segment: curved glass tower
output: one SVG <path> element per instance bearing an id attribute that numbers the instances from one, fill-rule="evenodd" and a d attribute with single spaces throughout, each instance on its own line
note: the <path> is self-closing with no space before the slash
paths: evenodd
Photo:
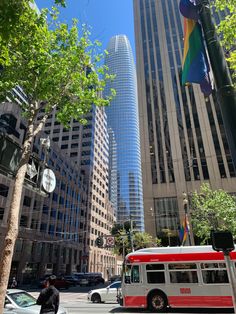
<path id="1" fill-rule="evenodd" d="M 109 53 L 106 57 L 105 62 L 109 68 L 109 72 L 116 75 L 115 79 L 106 86 L 105 94 L 111 88 L 116 89 L 116 96 L 109 107 L 106 107 L 108 129 L 109 128 L 113 130 L 117 148 L 117 222 L 121 223 L 131 219 L 135 222 L 135 230 L 144 231 L 144 222 L 143 199 L 142 185 L 141 162 L 139 128 L 138 108 L 137 91 L 136 74 L 132 51 L 128 38 L 124 35 L 117 35 L 110 39 L 107 49 Z"/>

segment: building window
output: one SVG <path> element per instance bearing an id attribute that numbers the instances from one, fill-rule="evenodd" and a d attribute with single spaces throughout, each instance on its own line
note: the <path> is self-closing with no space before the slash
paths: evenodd
<path id="1" fill-rule="evenodd" d="M 23 205 L 27 207 L 30 207 L 31 203 L 31 198 L 27 196 L 24 196 L 24 198 Z"/>
<path id="2" fill-rule="evenodd" d="M 61 145 L 61 149 L 67 149 L 68 148 L 68 144 L 63 144 L 65 145 Z"/>
<path id="3" fill-rule="evenodd" d="M 8 195 L 9 187 L 3 184 L 0 184 L 0 195 L 4 197 L 7 197 Z"/>
<path id="4" fill-rule="evenodd" d="M 25 227 L 27 227 L 27 220 L 28 220 L 27 216 L 23 215 L 22 215 L 20 219 L 20 226 Z"/>
<path id="5" fill-rule="evenodd" d="M 76 152 L 72 152 L 71 154 L 70 152 L 70 157 L 74 157 L 78 156 L 78 153 Z"/>
<path id="6" fill-rule="evenodd" d="M 79 134 L 74 134 L 76 135 L 72 135 L 72 140 L 75 139 L 79 139 Z"/>
<path id="7" fill-rule="evenodd" d="M 69 136 L 62 136 L 62 141 L 67 140 L 69 140 Z"/>
<path id="8" fill-rule="evenodd" d="M 71 148 L 78 148 L 78 143 L 72 143 L 71 146 Z"/>
<path id="9" fill-rule="evenodd" d="M 4 214 L 4 208 L 0 207 L 0 220 L 3 220 Z"/>

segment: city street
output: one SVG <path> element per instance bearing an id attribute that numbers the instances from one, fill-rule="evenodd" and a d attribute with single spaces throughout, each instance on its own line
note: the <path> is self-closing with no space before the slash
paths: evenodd
<path id="1" fill-rule="evenodd" d="M 68 314 L 97 314 L 128 313 L 132 314 L 147 313 L 151 313 L 150 311 L 141 309 L 126 309 L 121 307 L 115 303 L 104 303 L 98 304 L 92 303 L 87 301 L 87 291 L 91 289 L 86 287 L 82 288 L 75 287 L 68 290 L 60 290 L 60 300 L 61 300 L 60 304 L 68 310 Z M 205 314 L 209 313 L 214 314 L 233 313 L 233 309 L 231 310 L 228 309 L 224 311 L 215 309 L 210 309 L 206 310 L 200 309 L 190 309 L 192 310 L 186 309 L 172 309 L 167 312 L 167 314 L 170 313 L 180 314 L 184 313 Z M 31 294 L 37 297 L 40 291 L 32 291 Z"/>

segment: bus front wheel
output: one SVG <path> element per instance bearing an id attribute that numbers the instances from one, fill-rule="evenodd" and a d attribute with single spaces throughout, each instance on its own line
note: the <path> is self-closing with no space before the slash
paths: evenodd
<path id="1" fill-rule="evenodd" d="M 166 311 L 167 307 L 167 300 L 166 296 L 163 293 L 159 292 L 155 292 L 151 294 L 148 299 L 148 306 L 151 311 L 156 312 L 162 312 Z"/>

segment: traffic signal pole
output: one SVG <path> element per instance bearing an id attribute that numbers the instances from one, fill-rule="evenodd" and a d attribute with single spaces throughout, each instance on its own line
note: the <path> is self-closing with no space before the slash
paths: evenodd
<path id="1" fill-rule="evenodd" d="M 131 248 L 132 252 L 134 252 L 134 248 L 133 233 L 133 221 L 131 218 L 130 223 L 130 238 Z"/>
<path id="2" fill-rule="evenodd" d="M 232 79 L 230 73 L 225 57 L 224 51 L 220 43 L 217 35 L 216 30 L 212 17 L 210 7 L 209 0 L 196 0 L 197 4 L 199 16 L 203 31 L 208 53 L 213 74 L 217 93 L 217 98 L 221 111 L 225 129 L 226 135 L 231 153 L 235 170 L 236 168 L 236 90 L 233 85 Z"/>

